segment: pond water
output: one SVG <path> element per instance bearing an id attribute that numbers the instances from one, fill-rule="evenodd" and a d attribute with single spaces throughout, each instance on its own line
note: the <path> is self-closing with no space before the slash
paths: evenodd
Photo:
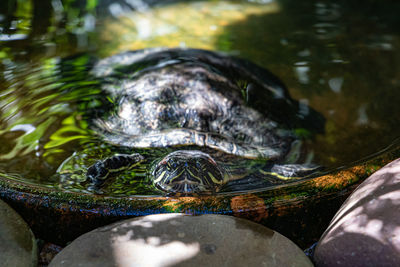
<path id="1" fill-rule="evenodd" d="M 198 48 L 220 51 L 252 61 L 274 73 L 287 87 L 293 98 L 308 105 L 325 118 L 324 131 L 307 139 L 310 160 L 328 171 L 348 166 L 355 162 L 380 152 L 395 142 L 400 132 L 397 116 L 400 112 L 400 27 L 400 3 L 393 1 L 303 1 L 271 0 L 225 1 L 157 1 L 111 0 L 66 1 L 58 0 L 18 0 L 0 2 L 0 143 L 0 175 L 21 181 L 73 191 L 90 191 L 80 175 L 89 163 L 79 161 L 79 155 L 92 153 L 101 158 L 127 149 L 107 145 L 99 139 L 90 126 L 85 111 L 107 105 L 107 100 L 102 95 L 99 82 L 89 76 L 90 69 L 97 58 L 103 58 L 122 51 L 164 46 Z M 102 192 L 111 195 L 148 195 L 161 194 L 145 179 L 148 167 L 141 165 L 132 172 L 123 173 Z M 152 153 L 154 159 L 166 154 L 171 149 L 159 149 Z M 67 167 L 62 163 L 72 156 L 74 162 Z M 272 182 L 257 186 L 271 186 Z"/>

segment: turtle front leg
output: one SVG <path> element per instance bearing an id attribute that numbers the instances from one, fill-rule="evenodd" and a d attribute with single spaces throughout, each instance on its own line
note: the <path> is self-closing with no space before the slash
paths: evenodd
<path id="1" fill-rule="evenodd" d="M 109 175 L 111 173 L 113 173 L 128 169 L 136 165 L 144 160 L 143 156 L 137 153 L 132 154 L 118 154 L 98 161 L 89 167 L 86 174 L 87 178 L 93 183 L 98 185 L 103 183 Z"/>

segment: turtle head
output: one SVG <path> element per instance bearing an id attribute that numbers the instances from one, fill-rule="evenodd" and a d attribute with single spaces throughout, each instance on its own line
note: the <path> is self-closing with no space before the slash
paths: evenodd
<path id="1" fill-rule="evenodd" d="M 226 183 L 224 177 L 224 173 L 212 157 L 207 154 L 200 151 L 192 150 L 180 150 L 171 153 L 164 157 L 155 167 L 153 171 L 153 182 L 158 188 L 171 193 L 196 193 L 217 192 L 222 185 Z"/>

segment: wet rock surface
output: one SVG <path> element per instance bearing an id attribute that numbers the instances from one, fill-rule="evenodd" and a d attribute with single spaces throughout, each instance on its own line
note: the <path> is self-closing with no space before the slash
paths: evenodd
<path id="1" fill-rule="evenodd" d="M 23 267 L 30 266 L 36 266 L 37 262 L 37 248 L 35 239 L 30 229 L 23 219 L 9 206 L 0 199 L 0 265 L 3 266 Z"/>
<path id="2" fill-rule="evenodd" d="M 213 215 L 192 216 L 180 214 L 158 214 L 130 219 L 99 228 L 83 235 L 78 238 L 56 255 L 49 266 L 303 266 L 312 266 L 311 262 L 297 246 L 285 237 L 261 225 L 242 219 L 229 216 Z"/>
<path id="3" fill-rule="evenodd" d="M 383 168 L 372 175 L 361 184 L 344 203 L 321 238 L 319 242 L 314 255 L 314 259 L 317 266 L 400 266 L 400 158 L 390 163 Z"/>

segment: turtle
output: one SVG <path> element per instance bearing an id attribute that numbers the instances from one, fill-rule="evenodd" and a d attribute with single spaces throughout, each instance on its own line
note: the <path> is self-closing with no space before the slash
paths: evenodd
<path id="1" fill-rule="evenodd" d="M 256 171 L 262 176 L 271 175 L 279 179 L 292 179 L 306 176 L 315 171 L 319 166 L 297 163 L 302 147 L 302 140 L 293 129 L 311 129 L 317 132 L 323 128 L 323 119 L 320 114 L 308 106 L 293 99 L 284 85 L 279 79 L 267 70 L 247 60 L 219 52 L 187 48 L 151 48 L 120 53 L 101 60 L 95 64 L 91 72 L 101 82 L 102 90 L 115 105 L 110 110 L 92 113 L 92 129 L 108 144 L 135 149 L 142 148 L 173 148 L 173 151 L 153 162 L 149 172 L 150 179 L 157 188 L 168 193 L 217 193 L 229 182 L 245 177 L 249 170 Z M 136 165 L 146 159 L 145 155 L 133 154 L 118 154 L 99 160 L 87 169 L 86 178 L 94 184 L 102 184 L 110 174 Z M 253 162 L 262 162 L 262 168 L 251 167 Z"/>

